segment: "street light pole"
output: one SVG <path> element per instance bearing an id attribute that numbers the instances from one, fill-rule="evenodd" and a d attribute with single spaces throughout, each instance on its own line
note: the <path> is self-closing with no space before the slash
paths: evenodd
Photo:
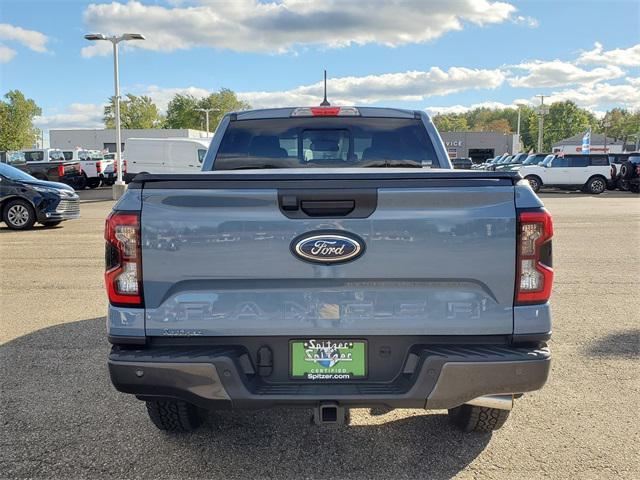
<path id="1" fill-rule="evenodd" d="M 539 117 L 538 140 L 537 153 L 542 153 L 543 141 L 544 117 L 546 112 L 544 104 L 544 95 L 536 95 L 541 99 L 541 103 L 539 109 Z"/>
<path id="2" fill-rule="evenodd" d="M 124 184 L 123 177 L 123 167 L 121 151 L 121 130 L 120 107 L 119 71 L 118 54 L 118 42 L 113 41 L 114 70 L 115 110 L 116 145 L 116 153 L 117 175 L 116 184 L 120 186 L 119 189 Z M 116 194 L 116 188 L 114 183 L 114 197 Z"/>
<path id="3" fill-rule="evenodd" d="M 206 125 L 206 129 L 207 133 L 210 133 L 209 124 L 209 112 L 218 111 L 220 111 L 220 109 L 211 108 L 207 109 L 203 108 L 196 108 L 196 111 L 200 111 L 205 113 Z"/>
<path id="4" fill-rule="evenodd" d="M 123 165 L 121 151 L 121 131 L 120 108 L 119 68 L 118 57 L 118 44 L 123 41 L 132 40 L 146 40 L 142 34 L 134 33 L 126 33 L 121 35 L 107 36 L 103 34 L 88 34 L 83 37 L 86 39 L 92 41 L 102 40 L 111 42 L 113 46 L 114 68 L 115 111 L 116 147 L 116 156 L 115 160 L 117 167 L 117 179 L 113 187 L 113 199 L 119 199 L 126 189 L 126 185 L 123 179 Z"/>

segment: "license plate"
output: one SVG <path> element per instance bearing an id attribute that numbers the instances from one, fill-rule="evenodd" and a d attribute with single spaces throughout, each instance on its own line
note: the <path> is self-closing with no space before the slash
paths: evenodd
<path id="1" fill-rule="evenodd" d="M 340 381 L 365 378 L 367 374 L 366 340 L 326 339 L 305 339 L 290 341 L 291 378 L 319 381 Z"/>

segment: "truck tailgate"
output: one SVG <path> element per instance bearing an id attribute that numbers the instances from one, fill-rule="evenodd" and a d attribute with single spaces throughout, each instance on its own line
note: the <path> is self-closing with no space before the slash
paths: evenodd
<path id="1" fill-rule="evenodd" d="M 439 335 L 512 334 L 515 270 L 516 216 L 512 173 L 494 173 L 406 170 L 369 173 L 300 172 L 292 174 L 269 171 L 258 174 L 216 173 L 193 175 L 141 176 L 132 187 L 142 189 L 141 233 L 146 336 L 335 335 Z M 346 232 L 363 240 L 365 251 L 360 257 L 345 263 L 327 265 L 307 262 L 292 253 L 294 239 L 306 234 L 330 231 Z M 355 202 L 356 209 L 349 213 L 287 210 L 285 197 L 301 202 Z"/>

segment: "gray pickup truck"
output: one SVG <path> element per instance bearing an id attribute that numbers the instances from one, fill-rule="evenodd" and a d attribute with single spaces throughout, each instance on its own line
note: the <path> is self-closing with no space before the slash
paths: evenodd
<path id="1" fill-rule="evenodd" d="M 106 221 L 106 285 L 109 299 L 108 334 L 112 347 L 108 360 L 111 379 L 117 389 L 145 401 L 151 421 L 160 429 L 186 431 L 198 426 L 208 410 L 235 408 L 303 407 L 312 409 L 315 423 L 347 423 L 351 407 L 448 409 L 451 421 L 466 431 L 491 431 L 504 424 L 516 397 L 543 387 L 549 373 L 551 321 L 549 302 L 553 277 L 551 258 L 552 219 L 538 198 L 517 172 L 453 171 L 439 134 L 425 112 L 381 108 L 313 107 L 245 111 L 225 115 L 215 134 L 199 175 L 138 175 Z"/>

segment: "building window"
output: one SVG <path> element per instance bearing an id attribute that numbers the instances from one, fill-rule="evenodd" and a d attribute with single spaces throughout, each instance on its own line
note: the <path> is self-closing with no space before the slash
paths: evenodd
<path id="1" fill-rule="evenodd" d="M 103 143 L 104 149 L 105 149 L 112 153 L 116 152 L 116 143 L 114 142 L 112 143 Z M 125 143 L 121 143 L 121 151 L 124 151 L 125 147 Z"/>

